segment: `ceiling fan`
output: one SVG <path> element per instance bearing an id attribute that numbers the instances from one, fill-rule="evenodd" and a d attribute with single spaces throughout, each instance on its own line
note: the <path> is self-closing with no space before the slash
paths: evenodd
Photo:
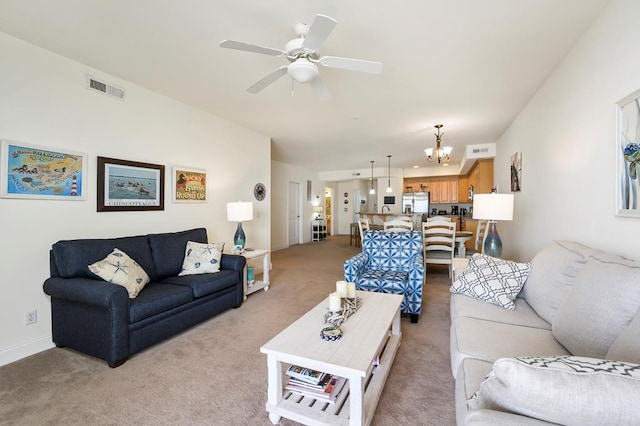
<path id="1" fill-rule="evenodd" d="M 327 16 L 318 14 L 310 26 L 303 23 L 297 24 L 294 29 L 298 37 L 288 42 L 284 50 L 256 45 L 237 41 L 225 40 L 220 43 L 220 47 L 286 58 L 291 63 L 277 69 L 247 89 L 248 93 L 258 93 L 286 74 L 299 83 L 310 83 L 318 98 L 323 101 L 331 99 L 331 95 L 319 75 L 318 64 L 325 67 L 377 74 L 382 72 L 382 63 L 378 62 L 331 56 L 318 56 L 318 50 L 336 26 L 337 21 Z"/>

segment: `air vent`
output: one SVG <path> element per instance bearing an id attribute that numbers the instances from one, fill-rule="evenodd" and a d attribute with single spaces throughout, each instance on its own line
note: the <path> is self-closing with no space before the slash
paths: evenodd
<path id="1" fill-rule="evenodd" d="M 485 153 L 489 151 L 488 148 L 480 148 L 478 149 L 474 149 L 473 148 L 472 153 L 476 154 L 481 153 Z"/>
<path id="2" fill-rule="evenodd" d="M 359 172 L 356 172 L 352 173 L 352 176 L 359 176 L 362 174 Z"/>
<path id="3" fill-rule="evenodd" d="M 109 83 L 103 82 L 96 79 L 92 76 L 87 74 L 86 79 L 86 85 L 87 89 L 106 95 L 124 102 L 125 93 L 124 90 Z"/>

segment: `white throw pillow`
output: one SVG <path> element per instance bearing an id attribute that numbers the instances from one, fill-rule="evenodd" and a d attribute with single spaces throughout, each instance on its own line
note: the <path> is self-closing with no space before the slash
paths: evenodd
<path id="1" fill-rule="evenodd" d="M 188 241 L 186 246 L 184 259 L 181 272 L 180 271 L 179 276 L 219 272 L 222 253 L 224 249 L 224 243 L 200 243 Z"/>
<path id="2" fill-rule="evenodd" d="M 474 254 L 469 260 L 468 268 L 457 277 L 450 289 L 452 293 L 464 294 L 502 307 L 511 310 L 515 309 L 514 300 L 524 285 L 531 267 L 530 263 L 520 263 L 504 260 L 481 254 Z"/>
<path id="3" fill-rule="evenodd" d="M 553 241 L 538 253 L 530 262 L 532 266 L 527 282 L 519 296 L 524 298 L 540 317 L 552 324 L 558 310 L 569 293 L 577 275 L 586 263 L 589 257 L 599 251 L 578 243 L 567 241 Z"/>
<path id="4" fill-rule="evenodd" d="M 640 263 L 609 253 L 600 253 L 592 255 L 578 274 L 568 296 L 560 307 L 552 324 L 553 335 L 571 354 L 597 358 L 605 358 L 609 349 L 623 330 L 627 327 L 640 308 Z"/>
<path id="5" fill-rule="evenodd" d="M 515 413 L 549 422 L 567 425 L 637 425 L 640 418 L 640 404 L 637 403 L 640 397 L 640 365 L 636 364 L 592 358 L 569 356 L 546 357 L 501 358 L 495 361 L 493 368 L 474 396 L 467 401 L 471 409 L 489 409 Z"/>
<path id="6" fill-rule="evenodd" d="M 148 275 L 138 263 L 121 250 L 114 248 L 114 250 L 104 259 L 88 266 L 90 270 L 104 280 L 124 287 L 128 290 L 129 298 L 135 298 L 144 287 L 150 280 Z"/>

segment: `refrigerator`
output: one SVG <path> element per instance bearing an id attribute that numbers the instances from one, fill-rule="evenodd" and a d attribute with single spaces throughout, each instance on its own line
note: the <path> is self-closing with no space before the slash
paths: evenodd
<path id="1" fill-rule="evenodd" d="M 403 193 L 402 202 L 402 208 L 403 213 L 412 213 L 423 214 L 429 212 L 429 192 L 413 192 L 411 193 Z"/>

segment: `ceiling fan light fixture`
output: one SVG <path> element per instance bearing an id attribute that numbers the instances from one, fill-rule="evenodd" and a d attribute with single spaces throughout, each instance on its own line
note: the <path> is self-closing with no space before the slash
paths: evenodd
<path id="1" fill-rule="evenodd" d="M 299 58 L 287 67 L 287 72 L 291 78 L 295 80 L 300 83 L 307 83 L 313 80 L 319 75 L 317 66 L 305 58 Z"/>

